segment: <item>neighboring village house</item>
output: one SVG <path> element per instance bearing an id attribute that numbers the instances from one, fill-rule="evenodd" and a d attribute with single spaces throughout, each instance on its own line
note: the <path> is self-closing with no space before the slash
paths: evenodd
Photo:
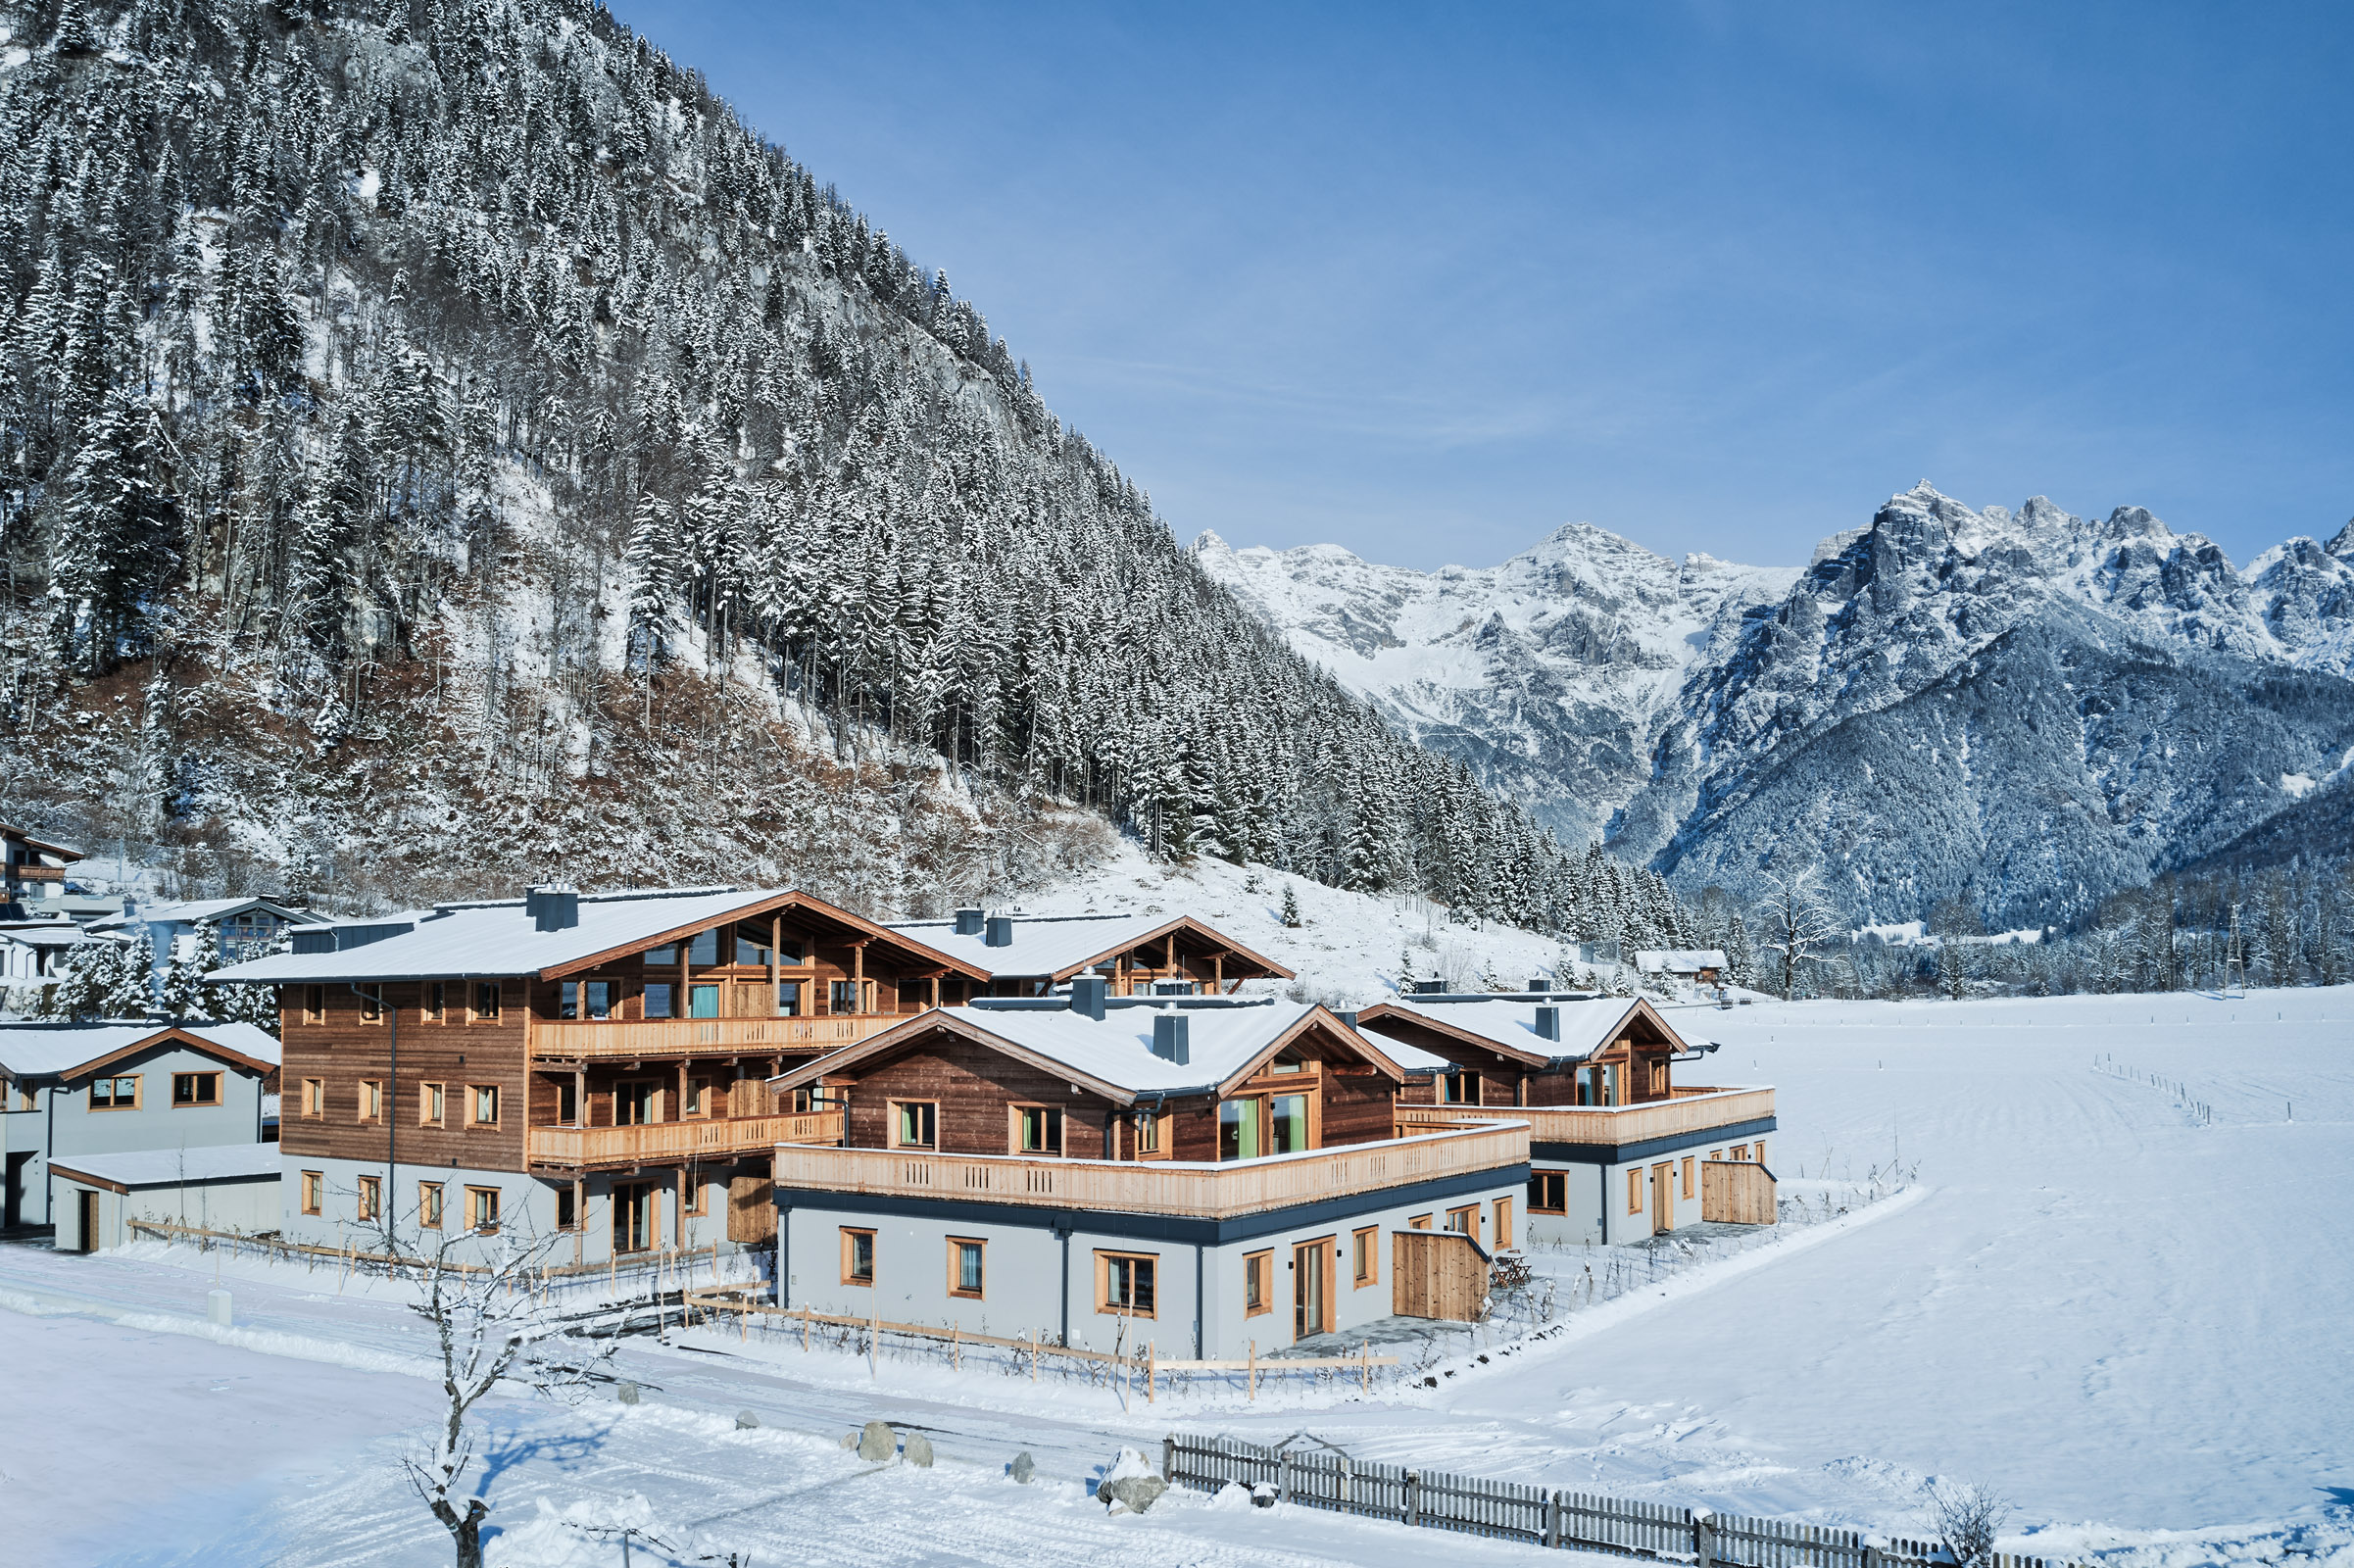
<path id="1" fill-rule="evenodd" d="M 1129 913 L 1035 916 L 968 908 L 956 910 L 953 919 L 897 923 L 892 927 L 954 956 L 989 977 L 984 995 L 1044 997 L 1082 972 L 1103 974 L 1112 997 L 1154 995 L 1224 995 L 1247 979 L 1292 979 L 1293 971 L 1244 948 L 1191 917 Z M 966 1000 L 951 994 L 950 1003 Z"/>
<path id="2" fill-rule="evenodd" d="M 61 1223 L 54 1170 L 93 1156 L 261 1143 L 265 1095 L 274 1092 L 279 1043 L 249 1023 L 116 1023 L 0 1025 L 0 1089 L 7 1109 L 0 1113 L 0 1224 L 43 1226 Z"/>
<path id="3" fill-rule="evenodd" d="M 1644 976 L 1662 976 L 1690 987 L 1714 987 L 1722 982 L 1728 961 L 1723 950 L 1639 950 L 1635 955 L 1636 967 Z"/>
<path id="4" fill-rule="evenodd" d="M 252 1235 L 277 1229 L 282 1160 L 275 1143 L 205 1146 L 71 1156 L 52 1161 L 51 1171 L 56 1193 L 55 1246 L 58 1250 L 86 1252 L 122 1246 L 138 1239 L 131 1226 L 138 1221 Z"/>
<path id="5" fill-rule="evenodd" d="M 1380 1045 L 1317 1004 L 1204 998 L 1109 999 L 1103 976 L 1083 975 L 1058 999 L 990 999 L 927 1014 L 780 1075 L 774 1086 L 794 1095 L 817 1088 L 844 1135 L 842 1148 L 785 1145 L 774 1153 L 780 1304 L 987 1332 L 1042 1331 L 1096 1348 L 1152 1341 L 1165 1357 L 1264 1351 L 1394 1314 L 1472 1316 L 1489 1250 L 1512 1244 L 1529 1171 L 1526 1128 L 1516 1125 L 1422 1126 L 1397 1137 L 1394 1097 L 1403 1074 Z M 1477 1254 L 1476 1284 L 1459 1302 L 1430 1299 L 1434 1252 Z"/>
<path id="6" fill-rule="evenodd" d="M 18 919 L 42 910 L 42 906 L 64 894 L 68 868 L 84 858 L 82 853 L 35 839 L 14 826 L 0 823 L 0 918 Z"/>
<path id="7" fill-rule="evenodd" d="M 92 934 L 119 934 L 127 938 L 144 929 L 153 952 L 155 980 L 159 987 L 174 958 L 204 958 L 223 964 L 262 956 L 292 927 L 326 923 L 326 916 L 265 898 L 249 897 L 192 901 L 164 901 L 136 904 L 123 913 L 89 922 Z"/>
<path id="8" fill-rule="evenodd" d="M 1400 1130 L 1484 1116 L 1529 1124 L 1531 1168 L 1526 1208 L 1529 1237 L 1538 1243 L 1623 1243 L 1708 1219 L 1770 1223 L 1774 1210 L 1766 1137 L 1775 1131 L 1774 1089 L 1676 1085 L 1673 1073 L 1714 1048 L 1689 1045 L 1647 1001 L 1619 999 L 1558 1000 L 1415 996 L 1367 1008 L 1358 1015 L 1359 1027 L 1392 1041 L 1414 1074 L 1397 1111 Z M 1710 1162 L 1741 1162 L 1746 1170 L 1708 1172 Z"/>
<path id="9" fill-rule="evenodd" d="M 38 1004 L 43 992 L 63 979 L 71 950 L 93 939 L 73 920 L 58 916 L 0 921 L 0 987 L 12 1011 L 27 1011 Z"/>
<path id="10" fill-rule="evenodd" d="M 886 1030 L 943 998 L 987 983 L 986 973 L 918 941 L 799 893 L 707 888 L 585 896 L 565 888 L 536 888 L 521 900 L 456 903 L 399 915 L 294 927 L 291 951 L 218 971 L 212 980 L 275 986 L 285 1051 L 283 1233 L 295 1242 L 382 1247 L 387 1230 L 404 1250 L 456 1231 L 512 1227 L 532 1238 L 568 1234 L 560 1261 L 588 1261 L 668 1248 L 765 1240 L 773 1226 L 766 1177 L 772 1147 L 819 1125 L 807 1104 L 780 1114 L 765 1082 L 789 1064 Z"/>

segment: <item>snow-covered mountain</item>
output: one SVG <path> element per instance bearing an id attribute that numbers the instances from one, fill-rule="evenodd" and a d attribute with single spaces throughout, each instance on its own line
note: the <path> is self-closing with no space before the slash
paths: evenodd
<path id="1" fill-rule="evenodd" d="M 1332 548 L 1234 551 L 1212 535 L 1196 540 L 1195 556 L 1319 662 L 1435 748 L 1456 752 L 1565 833 L 1599 826 L 1616 848 L 1694 888 L 1716 882 L 1741 891 L 1775 853 L 1819 858 L 1849 911 L 1873 919 L 1910 918 L 1958 894 L 2006 926 L 2063 917 L 2114 891 L 2246 841 L 2280 847 L 2262 827 L 2293 806 L 2296 820 L 2329 820 L 2305 797 L 2348 787 L 2354 713 L 2354 523 L 2327 544 L 2293 539 L 2239 570 L 2205 537 L 2176 533 L 2139 507 L 2080 518 L 2039 496 L 2018 509 L 1971 509 L 1924 482 L 1884 504 L 1868 525 L 1827 538 L 1805 571 L 1732 566 L 1696 556 L 1678 565 L 1601 530 L 1573 525 L 1498 568 L 1420 573 L 1370 565 Z"/>

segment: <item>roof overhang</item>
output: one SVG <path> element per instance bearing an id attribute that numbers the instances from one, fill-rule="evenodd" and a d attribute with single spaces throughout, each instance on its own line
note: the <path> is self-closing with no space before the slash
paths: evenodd
<path id="1" fill-rule="evenodd" d="M 1559 1058 L 1546 1054 L 1522 1050 L 1438 1019 L 1425 1012 L 1391 1003 L 1382 1003 L 1361 1010 L 1358 1015 L 1361 1027 L 1373 1027 L 1385 1021 L 1421 1027 L 1444 1039 L 1499 1056 L 1509 1061 L 1528 1067 L 1543 1067 Z"/>
<path id="2" fill-rule="evenodd" d="M 1123 1105 L 1133 1104 L 1141 1095 L 967 1022 L 936 1008 L 885 1032 L 812 1059 L 765 1081 L 771 1090 L 782 1092 L 816 1084 L 827 1076 L 913 1046 L 934 1033 L 946 1034 L 981 1046 Z"/>
<path id="3" fill-rule="evenodd" d="M 990 972 L 879 924 L 803 893 L 788 891 L 753 900 L 736 909 L 698 919 L 680 926 L 535 971 L 537 978 L 551 980 L 566 978 L 643 951 L 680 941 L 711 927 L 763 914 L 792 911 L 847 926 L 860 939 L 887 944 L 943 969 L 978 981 L 989 981 Z"/>
<path id="4" fill-rule="evenodd" d="M 1348 1047 L 1395 1082 L 1403 1082 L 1406 1070 L 1321 1004 L 1316 1005 L 1216 1087 L 1220 1096 L 1233 1092 L 1264 1068 L 1267 1063 L 1303 1035 L 1321 1026 L 1340 1037 Z"/>
<path id="5" fill-rule="evenodd" d="M 1247 948 L 1192 917 L 1181 915 L 1140 935 L 1122 941 L 1095 955 L 1050 973 L 1052 980 L 1064 980 L 1150 942 L 1160 940 L 1181 931 L 1243 958 L 1264 970 L 1270 978 L 1294 979 L 1294 971 Z"/>
<path id="6" fill-rule="evenodd" d="M 246 1069 L 264 1077 L 279 1070 L 279 1065 L 216 1043 L 180 1026 L 172 1024 L 96 1057 L 54 1071 L 18 1073 L 21 1077 L 71 1080 L 94 1075 L 121 1061 L 163 1045 L 175 1044 L 218 1060 Z"/>

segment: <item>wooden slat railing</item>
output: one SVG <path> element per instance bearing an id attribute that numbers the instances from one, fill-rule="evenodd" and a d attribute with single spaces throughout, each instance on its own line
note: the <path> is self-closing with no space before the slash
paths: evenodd
<path id="1" fill-rule="evenodd" d="M 1393 1119 L 1398 1132 L 1491 1118 L 1528 1121 L 1534 1142 L 1614 1146 L 1730 1126 L 1775 1115 L 1773 1088 L 1695 1088 L 1675 1092 L 1671 1100 L 1617 1107 L 1398 1105 Z"/>
<path id="2" fill-rule="evenodd" d="M 1457 1129 L 1425 1129 L 1399 1139 L 1222 1164 L 1167 1161 L 1122 1162 L 926 1153 L 898 1150 L 816 1148 L 787 1145 L 775 1150 L 775 1186 L 878 1195 L 910 1196 L 1220 1218 L 1526 1162 L 1530 1136 L 1525 1125 L 1489 1123 Z"/>
<path id="3" fill-rule="evenodd" d="M 534 1020 L 531 1033 L 532 1055 L 541 1060 L 643 1059 L 652 1057 L 746 1052 L 829 1050 L 862 1040 L 905 1022 L 909 1015 L 872 1014 L 821 1017 L 564 1021 Z"/>
<path id="4" fill-rule="evenodd" d="M 750 1152 L 763 1152 L 779 1144 L 800 1145 L 841 1139 L 843 1114 L 839 1109 L 809 1113 L 739 1118 L 702 1119 L 614 1127 L 535 1127 L 529 1130 L 529 1153 L 532 1164 L 579 1167 L 717 1158 Z"/>

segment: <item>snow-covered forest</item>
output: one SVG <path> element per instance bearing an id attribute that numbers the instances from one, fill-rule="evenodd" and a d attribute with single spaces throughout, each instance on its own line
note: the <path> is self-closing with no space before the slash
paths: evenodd
<path id="1" fill-rule="evenodd" d="M 1 798 L 11 815 L 169 871 L 184 892 L 277 888 L 350 907 L 564 874 L 590 883 L 778 879 L 883 911 L 1044 884 L 1101 855 L 1111 822 L 1160 856 L 1258 860 L 1342 887 L 1421 892 L 1467 914 L 1565 930 L 1594 894 L 1584 854 L 1563 858 L 1525 813 L 1401 738 L 1204 576 L 1109 459 L 1049 413 L 1023 365 L 975 307 L 661 52 L 575 0 L 385 0 L 306 4 L 66 1 L 8 10 L 0 106 L 0 531 L 7 575 Z M 1674 908 L 1655 876 L 1626 871 L 1636 906 Z"/>

